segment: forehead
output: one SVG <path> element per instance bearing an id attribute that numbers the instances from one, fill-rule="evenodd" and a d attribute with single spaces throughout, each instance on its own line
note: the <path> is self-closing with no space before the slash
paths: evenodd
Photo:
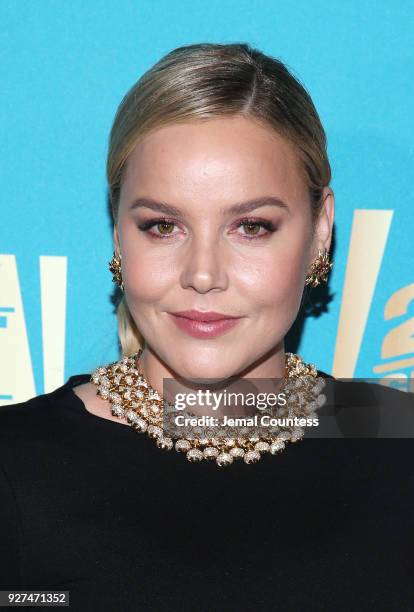
<path id="1" fill-rule="evenodd" d="M 234 116 L 227 118 L 219 118 L 168 125 L 154 130 L 140 140 L 128 158 L 122 182 L 121 199 L 144 195 L 176 200 L 202 195 L 204 200 L 219 198 L 222 202 L 247 196 L 252 197 L 272 194 L 293 201 L 305 198 L 307 190 L 301 171 L 300 161 L 293 145 L 268 126 L 246 117 Z"/>

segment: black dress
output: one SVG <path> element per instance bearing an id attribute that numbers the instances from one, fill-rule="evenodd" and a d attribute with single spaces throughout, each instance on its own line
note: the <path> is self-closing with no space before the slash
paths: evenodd
<path id="1" fill-rule="evenodd" d="M 221 469 L 213 462 L 190 463 L 181 453 L 159 449 L 151 439 L 126 425 L 91 414 L 71 389 L 89 380 L 89 374 L 73 376 L 61 388 L 22 403 L 0 407 L 0 590 L 69 590 L 70 611 L 132 612 L 144 610 L 238 611 L 242 610 L 319 611 L 414 611 L 414 447 L 412 438 L 307 437 L 289 445 L 278 456 L 266 455 L 253 466 L 240 461 Z M 351 409 L 364 391 L 370 395 L 374 386 L 387 413 L 398 421 L 398 412 L 414 413 L 413 395 L 367 383 L 358 388 L 351 383 L 340 383 L 321 372 L 335 391 L 338 406 Z"/>

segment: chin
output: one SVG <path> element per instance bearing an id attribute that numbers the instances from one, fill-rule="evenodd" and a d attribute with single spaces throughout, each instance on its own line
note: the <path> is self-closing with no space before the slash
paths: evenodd
<path id="1" fill-rule="evenodd" d="M 206 379 L 213 379 L 217 381 L 223 380 L 233 376 L 237 366 L 232 367 L 228 363 L 224 365 L 219 363 L 211 364 L 212 363 L 196 365 L 193 360 L 188 364 L 181 362 L 177 365 L 176 373 L 180 376 L 195 383 L 201 383 L 206 381 Z"/>

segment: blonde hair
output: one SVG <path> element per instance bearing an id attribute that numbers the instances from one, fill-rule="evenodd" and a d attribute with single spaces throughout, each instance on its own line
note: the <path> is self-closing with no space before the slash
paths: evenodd
<path id="1" fill-rule="evenodd" d="M 179 47 L 165 55 L 136 82 L 123 98 L 117 110 L 110 133 L 107 163 L 107 179 L 114 223 L 117 224 L 121 181 L 128 157 L 140 139 L 150 131 L 170 124 L 233 115 L 241 115 L 253 118 L 270 127 L 293 144 L 297 152 L 301 169 L 309 190 L 313 225 L 316 220 L 322 204 L 322 191 L 331 181 L 331 170 L 327 154 L 327 144 L 325 132 L 311 98 L 305 88 L 280 60 L 267 55 L 245 43 L 219 44 L 201 43 Z M 118 333 L 123 355 L 129 355 L 144 347 L 146 343 L 133 321 L 124 294 L 117 308 Z"/>

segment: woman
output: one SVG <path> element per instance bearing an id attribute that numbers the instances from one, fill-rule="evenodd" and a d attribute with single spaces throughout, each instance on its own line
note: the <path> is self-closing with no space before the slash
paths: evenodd
<path id="1" fill-rule="evenodd" d="M 315 286 L 327 279 L 334 213 L 334 198 L 324 130 L 309 95 L 282 63 L 244 44 L 198 44 L 174 49 L 146 73 L 122 100 L 111 131 L 107 169 L 114 224 L 114 255 L 109 267 L 123 294 L 118 309 L 119 333 L 124 360 L 71 378 L 59 389 L 17 405 L 3 407 L 0 412 L 1 448 L 1 589 L 68 591 L 72 610 L 372 610 L 414 610 L 412 537 L 414 509 L 410 467 L 412 441 L 334 437 L 328 422 L 325 438 L 299 427 L 276 428 L 274 436 L 230 439 L 182 437 L 179 443 L 160 429 L 165 378 L 192 388 L 197 381 L 272 380 L 302 384 L 314 406 L 332 417 L 340 433 L 359 426 L 345 418 L 350 409 L 369 406 L 371 434 L 377 426 L 377 405 L 409 418 L 413 395 L 371 384 L 342 383 L 285 350 L 284 339 L 298 315 L 307 285 Z M 197 404 L 191 413 L 202 414 Z"/>

